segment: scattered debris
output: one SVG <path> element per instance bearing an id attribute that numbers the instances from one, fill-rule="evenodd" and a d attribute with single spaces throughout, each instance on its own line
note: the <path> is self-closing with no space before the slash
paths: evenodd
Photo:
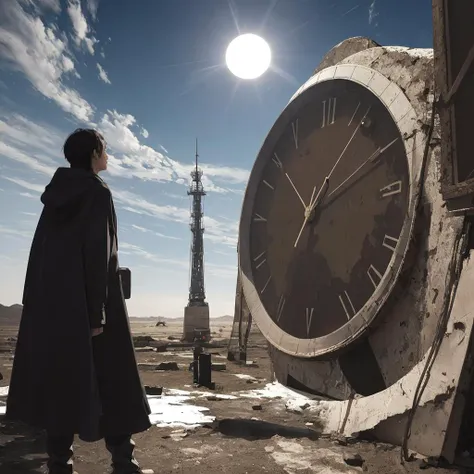
<path id="1" fill-rule="evenodd" d="M 147 395 L 157 396 L 158 395 L 162 395 L 163 389 L 163 387 L 145 385 L 145 391 Z"/>
<path id="2" fill-rule="evenodd" d="M 143 347 L 138 347 L 134 350 L 138 353 L 139 352 L 151 352 L 155 351 L 155 348 L 149 346 L 145 346 Z"/>
<path id="3" fill-rule="evenodd" d="M 310 429 L 284 425 L 262 421 L 243 419 L 223 419 L 218 422 L 217 430 L 221 433 L 227 436 L 238 437 L 246 439 L 269 439 L 277 435 L 286 438 L 308 438 L 314 440 L 319 439 L 319 433 Z"/>
<path id="4" fill-rule="evenodd" d="M 145 335 L 141 335 L 139 336 L 135 336 L 133 337 L 133 341 L 135 348 L 145 347 L 150 345 L 150 341 L 151 342 L 155 340 L 150 336 Z"/>
<path id="5" fill-rule="evenodd" d="M 355 467 L 362 467 L 365 461 L 360 454 L 356 453 L 358 454 L 345 454 L 343 458 L 345 463 L 350 466 Z"/>
<path id="6" fill-rule="evenodd" d="M 256 411 L 261 411 L 263 409 L 262 405 L 258 404 L 259 405 L 254 405 L 253 404 L 252 409 Z"/>
<path id="7" fill-rule="evenodd" d="M 211 370 L 216 371 L 222 371 L 226 370 L 226 364 L 224 363 L 212 363 L 211 366 Z"/>
<path id="8" fill-rule="evenodd" d="M 287 411 L 297 414 L 301 414 L 305 410 L 310 407 L 310 405 L 307 401 L 301 400 L 291 400 L 291 399 L 286 402 L 285 406 Z"/>
<path id="9" fill-rule="evenodd" d="M 179 369 L 179 367 L 177 363 L 175 362 L 161 362 L 156 368 L 156 370 L 169 371 L 178 371 Z"/>

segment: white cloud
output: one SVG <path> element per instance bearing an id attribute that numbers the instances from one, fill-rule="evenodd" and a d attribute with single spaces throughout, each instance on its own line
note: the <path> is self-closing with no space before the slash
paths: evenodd
<path id="1" fill-rule="evenodd" d="M 18 185 L 19 186 L 29 190 L 32 191 L 39 193 L 43 193 L 45 189 L 45 186 L 34 183 L 24 180 L 20 178 L 4 176 L 2 176 L 2 178 Z"/>
<path id="2" fill-rule="evenodd" d="M 32 232 L 30 231 L 11 228 L 0 224 L 0 234 L 3 234 L 8 236 L 12 236 L 25 238 L 30 239 L 32 238 Z"/>
<path id="3" fill-rule="evenodd" d="M 59 13 L 61 11 L 60 0 L 39 0 L 38 2 L 40 7 L 44 8 L 45 9 L 49 9 L 55 12 L 55 13 Z"/>
<path id="4" fill-rule="evenodd" d="M 108 75 L 107 73 L 99 63 L 97 63 L 97 67 L 99 72 L 99 78 L 104 82 L 108 84 L 111 84 L 111 82 L 108 77 Z"/>
<path id="5" fill-rule="evenodd" d="M 136 123 L 135 117 L 129 114 L 122 114 L 114 110 L 109 110 L 99 122 L 99 126 L 112 150 L 122 156 L 109 155 L 110 170 L 113 175 L 124 177 L 136 177 L 144 180 L 169 181 L 184 185 L 189 185 L 189 175 L 193 168 L 192 162 L 184 164 L 172 159 L 149 146 L 143 145 L 131 129 Z M 224 193 L 232 191 L 242 192 L 242 189 L 235 190 L 215 184 L 213 178 L 230 184 L 239 185 L 246 183 L 249 174 L 247 170 L 230 167 L 223 167 L 207 164 L 200 164 L 204 174 L 202 178 L 206 191 Z"/>
<path id="6" fill-rule="evenodd" d="M 64 110 L 70 113 L 80 120 L 87 121 L 93 116 L 93 108 L 77 91 L 64 85 L 62 81 L 64 75 L 75 73 L 74 64 L 67 48 L 67 39 L 59 35 L 52 26 L 46 27 L 38 14 L 30 14 L 24 10 L 19 2 L 9 0 L 0 2 L 0 58 L 5 59 L 12 69 L 22 72 L 37 91 L 55 102 Z"/>
<path id="7" fill-rule="evenodd" d="M 87 7 L 94 21 L 95 20 L 96 20 L 99 1 L 100 0 L 87 0 Z"/>
<path id="8" fill-rule="evenodd" d="M 166 154 L 170 153 L 168 151 L 164 146 L 160 145 L 160 147 Z"/>
<path id="9" fill-rule="evenodd" d="M 133 224 L 132 225 L 131 227 L 143 233 L 150 233 L 159 237 L 174 240 L 183 240 L 179 237 L 177 237 L 168 235 L 158 232 L 148 229 L 144 227 Z"/>
<path id="10" fill-rule="evenodd" d="M 147 201 L 142 197 L 128 191 L 113 190 L 113 195 L 115 199 L 121 206 L 125 210 L 167 221 L 175 222 L 187 225 L 189 224 L 189 209 L 187 208 L 170 205 L 160 205 Z M 205 238 L 210 241 L 235 247 L 237 243 L 238 223 L 229 221 L 223 223 L 209 216 L 204 215 L 205 234 Z"/>
<path id="11" fill-rule="evenodd" d="M 144 127 L 141 132 L 141 133 L 144 138 L 148 138 L 149 137 L 149 133 Z"/>
<path id="12" fill-rule="evenodd" d="M 121 160 L 110 155 L 109 161 L 112 175 L 114 166 L 119 168 L 118 176 L 127 177 L 125 170 L 132 172 L 138 177 L 160 179 L 164 181 L 179 181 L 179 173 L 183 174 L 186 167 L 149 147 L 142 145 L 129 127 L 136 122 L 132 115 L 122 115 L 114 112 L 100 123 L 108 144 L 122 152 Z M 48 128 L 44 125 L 36 124 L 19 115 L 13 115 L 8 119 L 0 120 L 0 154 L 12 161 L 23 165 L 50 178 L 57 169 L 56 161 L 50 158 L 56 155 L 62 143 L 58 130 Z M 116 202 L 126 211 L 149 216 L 166 221 L 175 222 L 189 226 L 189 208 L 172 205 L 160 205 L 132 192 L 117 188 L 113 193 Z M 205 238 L 209 241 L 230 246 L 235 248 L 237 241 L 238 224 L 232 220 L 212 217 L 206 214 L 203 221 L 206 228 Z M 29 191 L 44 191 L 37 185 L 27 187 L 27 182 L 16 178 L 10 178 L 10 181 L 22 186 Z M 223 169 L 214 166 L 215 174 L 227 176 Z M 137 163 L 142 166 L 141 172 L 137 171 Z M 189 171 L 193 165 L 188 166 Z M 30 143 L 35 145 L 30 147 Z"/>
<path id="13" fill-rule="evenodd" d="M 84 43 L 91 56 L 95 54 L 94 47 L 98 40 L 94 36 L 90 35 L 90 28 L 82 11 L 80 0 L 69 0 L 67 10 L 73 26 L 74 34 L 73 38 L 76 45 L 80 46 Z"/>
<path id="14" fill-rule="evenodd" d="M 149 261 L 162 264 L 168 264 L 180 267 L 184 269 L 189 268 L 189 261 L 182 259 L 172 259 L 165 257 L 160 256 L 150 252 L 137 245 L 124 242 L 119 243 L 119 253 L 126 253 L 135 255 L 144 258 Z"/>
<path id="15" fill-rule="evenodd" d="M 377 11 L 376 13 L 375 7 L 376 9 L 376 0 L 373 0 L 369 7 L 369 12 L 368 10 L 369 16 L 368 20 L 369 24 L 373 24 L 372 23 L 377 16 L 379 15 Z M 377 26 L 377 23 L 374 25 Z"/>
<path id="16" fill-rule="evenodd" d="M 48 155 L 58 155 L 61 149 L 63 140 L 60 135 L 59 131 L 51 127 L 33 122 L 21 115 L 13 113 L 3 120 L 0 119 L 0 136 L 3 142 L 16 146 L 24 147 L 31 151 L 32 150 L 39 151 Z M 48 158 L 43 155 L 43 161 L 48 161 Z"/>
<path id="17" fill-rule="evenodd" d="M 0 155 L 5 157 L 20 164 L 25 165 L 31 169 L 40 173 L 50 176 L 55 172 L 56 168 L 48 165 L 31 156 L 26 154 L 18 148 L 14 147 L 0 141 Z"/>

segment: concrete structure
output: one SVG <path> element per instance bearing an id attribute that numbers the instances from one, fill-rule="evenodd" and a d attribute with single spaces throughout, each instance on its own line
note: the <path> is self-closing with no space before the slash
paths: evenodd
<path id="1" fill-rule="evenodd" d="M 203 236 L 204 232 L 203 217 L 202 199 L 206 194 L 203 188 L 202 181 L 202 171 L 198 167 L 198 143 L 196 138 L 195 168 L 191 173 L 192 182 L 188 191 L 188 195 L 192 196 L 192 206 L 190 227 L 192 234 L 191 251 L 189 300 L 184 312 L 183 335 L 182 340 L 189 342 L 194 342 L 194 329 L 209 330 L 209 306 L 205 299 L 204 272 L 204 249 Z"/>
<path id="2" fill-rule="evenodd" d="M 453 460 L 465 399 L 464 393 L 471 379 L 471 367 L 468 356 L 474 313 L 474 300 L 469 296 L 474 278 L 474 263 L 465 256 L 469 255 L 466 217 L 450 215 L 441 194 L 439 122 L 433 115 L 434 88 L 433 75 L 433 54 L 431 50 L 399 47 L 381 47 L 367 38 L 354 38 L 341 43 L 328 53 L 314 75 L 295 95 L 316 82 L 351 74 L 365 70 L 367 74 L 358 73 L 357 81 L 383 96 L 393 83 L 409 104 L 411 132 L 404 134 L 406 148 L 422 156 L 423 161 L 419 176 L 421 193 L 409 247 L 404 259 L 402 270 L 390 296 L 382 303 L 376 319 L 365 334 L 342 350 L 325 354 L 324 358 L 310 357 L 307 351 L 298 356 L 285 353 L 274 344 L 270 350 L 276 378 L 282 383 L 325 396 L 332 401 L 314 402 L 308 410 L 323 424 L 325 433 L 338 433 L 348 436 L 371 429 L 379 439 L 407 447 L 425 455 Z M 270 341 L 274 339 L 273 329 L 257 314 L 253 314 L 254 321 Z M 240 271 L 245 298 L 251 311 L 255 304 L 244 274 Z M 386 79 L 376 86 L 370 84 L 372 78 L 382 76 Z M 379 386 L 373 382 L 374 378 L 380 378 Z"/>

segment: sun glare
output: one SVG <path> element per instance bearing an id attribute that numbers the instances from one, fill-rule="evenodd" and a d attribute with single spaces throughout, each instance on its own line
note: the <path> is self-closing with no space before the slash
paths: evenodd
<path id="1" fill-rule="evenodd" d="M 271 51 L 267 42 L 262 38 L 254 34 L 243 34 L 232 40 L 227 49 L 225 58 L 228 69 L 236 76 L 242 79 L 256 79 L 266 72 L 270 65 L 271 61 Z"/>

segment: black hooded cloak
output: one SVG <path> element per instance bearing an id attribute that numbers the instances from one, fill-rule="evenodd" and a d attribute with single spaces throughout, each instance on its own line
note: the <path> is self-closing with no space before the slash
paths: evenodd
<path id="1" fill-rule="evenodd" d="M 93 441 L 109 435 L 131 434 L 147 430 L 150 426 L 149 418 L 150 410 L 139 376 L 120 277 L 117 250 L 117 221 L 111 194 L 106 184 L 94 173 L 80 169 L 59 168 L 40 199 L 44 206 L 32 243 L 23 292 L 23 310 L 18 337 L 7 404 L 6 418 L 25 422 L 57 435 L 74 433 L 84 440 Z M 103 328 L 103 333 L 91 339 L 91 328 Z"/>

